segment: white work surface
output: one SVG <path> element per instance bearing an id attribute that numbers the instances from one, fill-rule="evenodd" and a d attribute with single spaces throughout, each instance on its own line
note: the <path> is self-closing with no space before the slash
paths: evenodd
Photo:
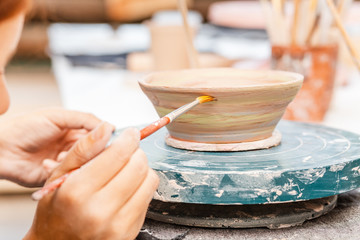
<path id="1" fill-rule="evenodd" d="M 94 113 L 99 117 L 114 124 L 119 128 L 149 123 L 157 119 L 158 117 L 150 102 L 138 86 L 137 81 L 147 74 L 133 73 L 119 68 L 115 69 L 78 66 L 73 66 L 69 60 L 63 55 L 100 54 L 116 54 L 148 50 L 150 43 L 149 34 L 145 26 L 137 24 L 131 25 L 123 25 L 114 31 L 109 25 L 103 24 L 54 24 L 49 28 L 50 48 L 52 59 L 53 69 L 58 83 L 64 108 Z M 197 49 L 204 51 L 211 51 L 235 59 L 250 59 L 244 64 L 238 64 L 237 67 L 244 68 L 254 66 L 253 62 L 269 58 L 270 53 L 268 41 L 262 37 L 261 32 L 251 31 L 240 36 L 226 29 L 226 34 L 222 35 L 209 26 L 205 26 L 205 31 L 200 31 L 195 41 Z M 331 107 L 323 124 L 354 132 L 360 133 L 360 76 L 354 72 L 349 79 L 347 87 L 336 87 Z M 255 40 L 250 38 L 254 36 Z"/>

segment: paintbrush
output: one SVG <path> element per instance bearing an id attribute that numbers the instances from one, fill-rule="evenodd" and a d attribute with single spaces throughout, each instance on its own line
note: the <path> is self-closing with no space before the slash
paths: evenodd
<path id="1" fill-rule="evenodd" d="M 156 121 L 141 130 L 140 131 L 140 140 L 141 140 L 152 134 L 161 128 L 167 125 L 183 114 L 187 112 L 196 106 L 203 103 L 212 101 L 216 101 L 216 98 L 209 96 L 201 96 L 196 98 L 193 102 L 187 104 L 173 111 Z M 58 178 L 48 184 L 41 189 L 37 191 L 32 194 L 32 199 L 37 201 L 41 200 L 44 196 L 60 187 L 63 183 L 70 175 L 70 174 L 79 169 L 75 169 Z"/>

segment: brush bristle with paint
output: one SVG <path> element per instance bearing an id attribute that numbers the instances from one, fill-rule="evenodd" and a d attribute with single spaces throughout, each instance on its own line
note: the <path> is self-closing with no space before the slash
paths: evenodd
<path id="1" fill-rule="evenodd" d="M 161 128 L 165 126 L 170 123 L 178 117 L 198 105 L 204 103 L 212 101 L 216 101 L 216 98 L 209 96 L 199 96 L 194 101 L 179 108 L 170 113 L 144 128 L 140 132 L 141 136 L 141 140 L 152 134 Z M 51 192 L 60 187 L 70 174 L 72 172 L 78 170 L 76 169 L 56 179 L 41 189 L 37 191 L 32 194 L 32 199 L 38 201 L 42 199 L 46 195 Z"/>

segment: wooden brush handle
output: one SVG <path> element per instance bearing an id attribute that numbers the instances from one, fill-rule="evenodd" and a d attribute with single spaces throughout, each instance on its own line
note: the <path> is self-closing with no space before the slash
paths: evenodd
<path id="1" fill-rule="evenodd" d="M 78 169 L 75 169 L 71 171 L 49 183 L 50 184 L 46 185 L 41 189 L 33 193 L 32 196 L 33 200 L 39 201 L 40 200 L 46 195 L 50 192 L 51 192 L 60 187 L 63 183 L 70 175 L 73 172 L 77 170 Z"/>
<path id="2" fill-rule="evenodd" d="M 163 117 L 146 127 L 144 128 L 140 131 L 141 137 L 140 139 L 142 140 L 143 139 L 155 132 L 164 126 L 170 123 L 170 120 L 167 116 Z"/>

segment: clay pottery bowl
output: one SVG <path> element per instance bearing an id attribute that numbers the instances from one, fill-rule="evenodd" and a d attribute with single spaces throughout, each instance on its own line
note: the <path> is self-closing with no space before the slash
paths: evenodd
<path id="1" fill-rule="evenodd" d="M 169 134 L 172 139 L 190 143 L 219 144 L 249 143 L 271 138 L 275 128 L 284 113 L 287 106 L 293 99 L 301 87 L 303 80 L 303 76 L 295 73 L 280 71 L 249 71 L 227 68 L 210 68 L 208 69 L 197 69 L 170 71 L 156 72 L 139 81 L 140 87 L 151 101 L 160 117 L 161 117 L 181 106 L 193 101 L 197 96 L 208 95 L 215 97 L 217 101 L 201 104 L 186 113 L 167 126 Z"/>

